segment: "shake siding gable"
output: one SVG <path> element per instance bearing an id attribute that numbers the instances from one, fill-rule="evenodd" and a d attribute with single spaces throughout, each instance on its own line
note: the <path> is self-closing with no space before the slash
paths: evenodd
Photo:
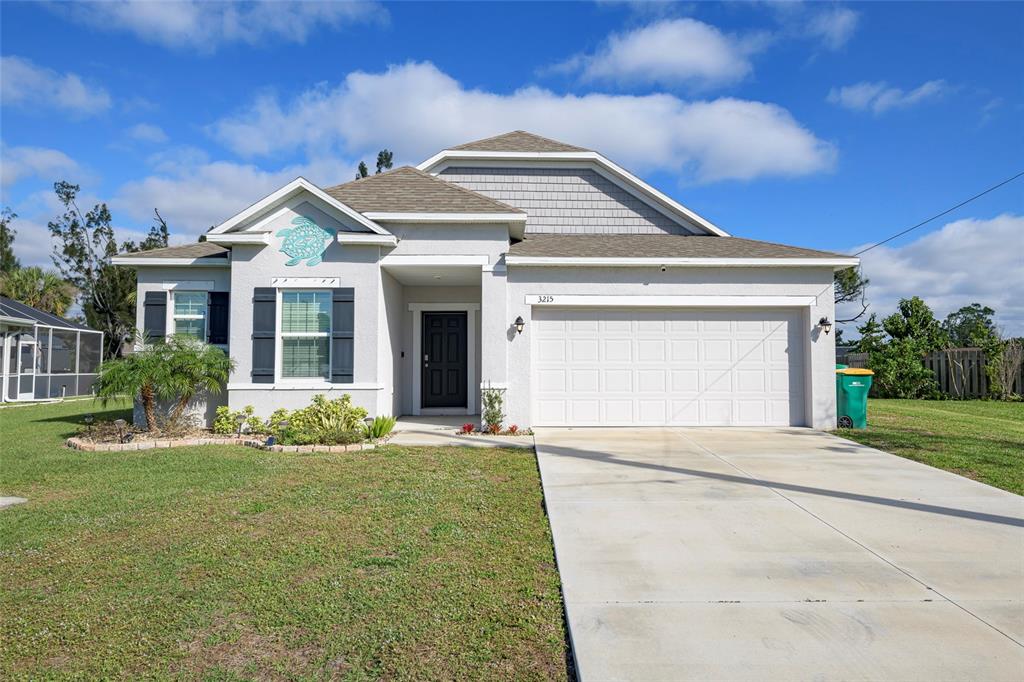
<path id="1" fill-rule="evenodd" d="M 680 234 L 703 233 L 700 229 L 677 222 L 593 170 L 574 168 L 557 169 L 545 168 L 492 168 L 448 167 L 438 174 L 444 179 L 526 211 L 528 215 L 526 233 L 571 234 Z"/>

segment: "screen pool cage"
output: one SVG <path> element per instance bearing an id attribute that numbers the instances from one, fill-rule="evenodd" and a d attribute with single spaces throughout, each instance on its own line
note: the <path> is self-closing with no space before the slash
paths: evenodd
<path id="1" fill-rule="evenodd" d="M 78 323 L 59 317 L 5 297 L 0 297 L 0 348 L 2 352 L 2 383 L 0 387 L 3 402 L 15 402 L 91 395 L 101 365 L 103 350 L 103 334 Z"/>

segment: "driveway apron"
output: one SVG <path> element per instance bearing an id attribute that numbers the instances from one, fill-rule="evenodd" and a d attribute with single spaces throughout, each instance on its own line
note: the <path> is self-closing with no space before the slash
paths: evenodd
<path id="1" fill-rule="evenodd" d="M 946 472 L 808 429 L 665 429 L 537 429 L 536 447 L 578 671 L 582 680 L 851 680 L 1022 680 L 1024 669 L 1024 498 Z"/>

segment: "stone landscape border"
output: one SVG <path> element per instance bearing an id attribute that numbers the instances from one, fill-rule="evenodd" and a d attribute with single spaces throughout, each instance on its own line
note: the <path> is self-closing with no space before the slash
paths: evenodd
<path id="1" fill-rule="evenodd" d="M 266 445 L 264 440 L 248 438 L 200 438 L 162 439 L 121 443 L 95 443 L 85 439 L 73 437 L 67 439 L 66 444 L 69 448 L 84 451 L 114 452 L 211 445 L 239 445 L 267 451 L 278 452 L 309 453 L 315 452 L 330 453 L 339 453 L 374 449 L 377 443 L 356 443 L 345 445 Z"/>

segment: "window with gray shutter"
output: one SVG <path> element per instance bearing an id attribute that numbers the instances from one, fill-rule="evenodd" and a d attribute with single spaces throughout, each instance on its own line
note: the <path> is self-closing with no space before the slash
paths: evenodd
<path id="1" fill-rule="evenodd" d="M 253 383 L 273 383 L 275 376 L 275 358 L 276 298 L 276 290 L 272 288 L 259 287 L 254 289 L 253 300 L 252 361 L 251 375 Z"/>
<path id="2" fill-rule="evenodd" d="M 337 288 L 332 290 L 331 371 L 331 383 L 353 383 L 354 369 L 354 288 Z"/>

